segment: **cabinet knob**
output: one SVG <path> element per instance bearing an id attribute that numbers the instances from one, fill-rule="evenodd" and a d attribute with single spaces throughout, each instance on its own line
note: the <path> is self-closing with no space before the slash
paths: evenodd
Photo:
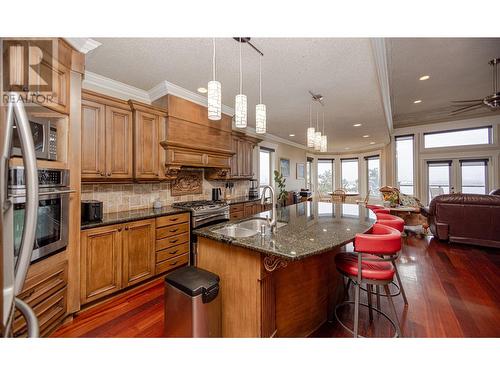
<path id="1" fill-rule="evenodd" d="M 126 225 L 125 230 L 127 230 L 128 232 L 129 228 L 128 225 L 127 227 Z"/>
<path id="2" fill-rule="evenodd" d="M 118 227 L 118 232 L 121 232 L 122 230 L 121 226 L 119 229 Z"/>
<path id="3" fill-rule="evenodd" d="M 104 172 L 100 172 L 101 177 L 102 176 L 105 176 L 105 173 Z"/>
<path id="4" fill-rule="evenodd" d="M 109 178 L 111 176 L 111 172 L 108 172 L 107 175 Z"/>

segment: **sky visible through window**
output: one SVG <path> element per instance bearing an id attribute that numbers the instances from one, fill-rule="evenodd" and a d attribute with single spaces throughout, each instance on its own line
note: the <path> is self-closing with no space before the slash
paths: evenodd
<path id="1" fill-rule="evenodd" d="M 480 128 L 476 129 L 460 130 L 447 132 L 430 134 L 424 134 L 424 140 L 425 148 L 447 147 L 454 146 L 488 144 L 490 140 L 490 128 Z"/>
<path id="2" fill-rule="evenodd" d="M 402 193 L 410 195 L 414 195 L 413 176 L 413 137 L 407 137 L 409 138 L 396 139 L 396 149 L 397 171 L 397 175 L 398 187 Z"/>
<path id="3" fill-rule="evenodd" d="M 342 172 L 342 188 L 347 192 L 354 193 L 358 193 L 358 160 L 356 159 L 354 160 L 342 160 L 341 164 Z"/>

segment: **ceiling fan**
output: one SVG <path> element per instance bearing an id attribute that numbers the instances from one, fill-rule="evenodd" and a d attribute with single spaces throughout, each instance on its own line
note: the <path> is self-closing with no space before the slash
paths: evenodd
<path id="1" fill-rule="evenodd" d="M 500 58 L 496 58 L 489 61 L 489 63 L 492 67 L 492 80 L 493 94 L 481 99 L 452 101 L 452 103 L 458 103 L 452 105 L 460 105 L 464 107 L 452 111 L 450 114 L 453 115 L 463 113 L 472 110 L 478 109 L 484 106 L 489 108 L 493 111 L 500 108 L 500 91 L 499 84 L 498 67 L 500 64 Z"/>

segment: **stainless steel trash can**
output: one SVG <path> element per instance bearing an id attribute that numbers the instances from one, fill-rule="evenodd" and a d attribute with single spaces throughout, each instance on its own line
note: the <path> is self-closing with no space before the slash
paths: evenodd
<path id="1" fill-rule="evenodd" d="M 219 276 L 205 270 L 191 266 L 187 266 L 172 272 L 165 277 L 165 311 L 164 332 L 166 337 L 221 337 L 221 308 L 219 290 Z"/>

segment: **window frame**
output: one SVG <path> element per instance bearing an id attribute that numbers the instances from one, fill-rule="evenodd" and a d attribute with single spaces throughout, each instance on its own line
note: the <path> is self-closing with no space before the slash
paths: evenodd
<path id="1" fill-rule="evenodd" d="M 259 195 L 260 197 L 263 187 L 268 185 L 263 185 L 261 179 L 260 180 L 261 163 L 261 159 L 260 155 L 262 151 L 263 152 L 269 154 L 269 185 L 273 186 L 273 158 L 273 154 L 275 150 L 269 148 L 263 147 L 259 147 L 259 160 L 258 158 L 259 164 Z M 269 192 L 267 192 L 267 195 L 269 195 Z"/>
<path id="2" fill-rule="evenodd" d="M 333 158 L 319 158 L 317 159 L 316 172 L 316 180 L 317 192 L 320 193 L 319 183 L 318 178 L 319 180 L 319 173 L 318 168 L 319 170 L 319 165 L 324 163 L 325 161 L 329 161 L 331 166 L 332 174 L 332 178 L 331 183 L 332 187 L 332 191 L 335 190 L 335 159 Z"/>
<path id="3" fill-rule="evenodd" d="M 360 192 L 360 183 L 359 162 L 359 157 L 350 157 L 348 158 L 341 158 L 340 161 L 340 189 L 347 191 L 344 187 L 342 183 L 343 179 L 343 169 L 344 171 L 343 164 L 345 162 L 356 162 L 356 171 L 357 179 L 356 177 L 357 185 L 357 190 L 354 192 L 349 191 L 349 193 L 354 193 L 359 194 Z"/>
<path id="4" fill-rule="evenodd" d="M 313 184 L 312 179 L 313 181 L 313 175 L 312 171 L 314 163 L 314 159 L 310 157 L 307 157 L 306 162 L 306 182 L 305 187 L 310 191 L 314 190 L 313 189 Z"/>
<path id="5" fill-rule="evenodd" d="M 394 136 L 394 169 L 393 167 L 394 173 L 394 186 L 401 190 L 399 182 L 399 176 L 398 159 L 397 144 L 398 140 L 407 140 L 412 139 L 412 185 L 411 183 L 412 189 L 412 195 L 417 197 L 418 192 L 418 188 L 416 183 L 416 179 L 415 172 L 417 170 L 416 165 L 416 138 L 415 134 L 406 134 Z M 409 185 L 403 185 L 406 186 L 411 186 Z"/>
<path id="6" fill-rule="evenodd" d="M 472 147 L 493 145 L 493 125 L 485 125 L 485 126 L 457 128 L 438 131 L 422 132 L 422 148 L 424 151 L 445 149 L 452 148 L 452 149 L 461 148 Z M 439 146 L 435 147 L 426 147 L 426 136 L 429 135 L 441 134 L 461 132 L 475 130 L 480 130 L 483 129 L 488 129 L 488 143 L 479 143 L 460 145 Z"/>
<path id="7" fill-rule="evenodd" d="M 375 192 L 370 191 L 369 180 L 369 161 L 372 160 L 378 160 L 378 180 L 379 190 L 381 187 L 382 182 L 381 173 L 381 159 L 379 154 L 374 155 L 366 156 L 364 158 L 366 166 L 366 192 L 369 196 L 373 197 L 377 197 L 381 195 L 379 191 Z"/>

